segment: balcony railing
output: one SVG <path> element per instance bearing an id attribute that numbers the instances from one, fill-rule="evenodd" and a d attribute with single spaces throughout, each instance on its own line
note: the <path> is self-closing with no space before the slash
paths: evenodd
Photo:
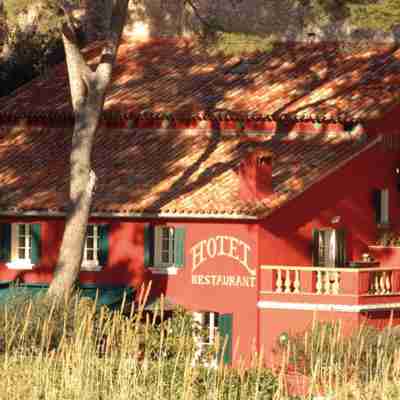
<path id="1" fill-rule="evenodd" d="M 339 295 L 345 294 L 350 295 L 367 295 L 371 296 L 392 295 L 400 295 L 400 268 L 349 268 L 345 267 L 341 268 L 308 267 L 292 266 L 275 266 L 265 265 L 261 267 L 261 291 L 272 293 L 295 294 Z"/>

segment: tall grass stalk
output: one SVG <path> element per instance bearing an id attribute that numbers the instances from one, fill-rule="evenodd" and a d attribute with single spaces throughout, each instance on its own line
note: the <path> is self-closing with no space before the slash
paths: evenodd
<path id="1" fill-rule="evenodd" d="M 276 379 L 259 363 L 249 370 L 242 365 L 237 369 L 229 368 L 221 364 L 216 368 L 206 368 L 195 358 L 196 348 L 192 329 L 193 323 L 189 314 L 179 310 L 170 318 L 166 318 L 162 300 L 160 307 L 150 317 L 142 305 L 128 309 L 125 300 L 118 311 L 112 312 L 104 308 L 97 309 L 95 302 L 75 297 L 58 306 L 44 298 L 30 299 L 22 297 L 11 301 L 5 306 L 0 306 L 0 372 L 2 376 L 0 387 L 0 400 L 12 399 L 53 400 L 59 399 L 74 400 L 110 399 L 117 400 L 169 400 L 215 400 L 271 399 L 276 389 Z M 142 291 L 143 302 L 148 295 L 148 291 Z"/>
<path id="2" fill-rule="evenodd" d="M 400 330 L 391 324 L 384 329 L 379 330 L 364 324 L 352 334 L 345 335 L 341 322 L 323 324 L 315 322 L 306 334 L 293 336 L 289 341 L 284 351 L 288 363 L 296 366 L 297 370 L 310 377 L 310 382 L 309 398 L 317 393 L 323 392 L 325 395 L 334 394 L 334 399 L 363 399 L 367 400 L 390 399 L 396 399 L 400 391 Z"/>

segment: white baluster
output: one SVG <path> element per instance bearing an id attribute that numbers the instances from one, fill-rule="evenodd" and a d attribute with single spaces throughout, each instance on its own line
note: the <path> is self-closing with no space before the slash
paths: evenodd
<path id="1" fill-rule="evenodd" d="M 322 294 L 323 285 L 322 280 L 322 274 L 320 270 L 317 271 L 317 275 L 316 290 L 317 294 Z"/>
<path id="2" fill-rule="evenodd" d="M 300 293 L 300 272 L 299 270 L 295 270 L 295 274 L 294 287 L 294 293 Z"/>
<path id="3" fill-rule="evenodd" d="M 281 293 L 282 291 L 282 283 L 283 285 L 282 277 L 282 273 L 281 269 L 278 269 L 277 272 L 276 286 L 276 290 L 274 290 L 278 293 Z"/>
<path id="4" fill-rule="evenodd" d="M 330 280 L 330 274 L 329 272 L 325 272 L 324 275 L 324 289 L 325 294 L 330 294 L 331 292 L 331 290 L 330 285 L 331 287 Z"/>
<path id="5" fill-rule="evenodd" d="M 285 277 L 285 287 L 284 292 L 287 293 L 291 293 L 291 286 L 290 271 L 288 270 L 286 270 Z"/>
<path id="6" fill-rule="evenodd" d="M 372 293 L 377 294 L 381 293 L 380 292 L 379 281 L 379 274 L 376 272 L 374 272 L 374 292 Z"/>
<path id="7" fill-rule="evenodd" d="M 379 283 L 380 289 L 380 293 L 383 294 L 386 292 L 385 283 L 386 275 L 386 271 L 383 271 L 380 275 Z"/>
<path id="8" fill-rule="evenodd" d="M 385 286 L 387 294 L 388 293 L 392 293 L 391 282 L 391 270 L 390 272 L 386 272 Z"/>
<path id="9" fill-rule="evenodd" d="M 340 287 L 339 282 L 340 277 L 339 272 L 333 272 L 334 281 L 333 283 L 332 290 L 333 294 L 339 294 Z"/>
<path id="10" fill-rule="evenodd" d="M 371 273 L 369 277 L 370 279 L 370 283 L 369 292 L 370 294 L 374 294 L 374 273 Z"/>

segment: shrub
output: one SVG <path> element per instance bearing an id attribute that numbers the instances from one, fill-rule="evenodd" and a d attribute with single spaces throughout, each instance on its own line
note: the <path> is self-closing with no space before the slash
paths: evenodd
<path id="1" fill-rule="evenodd" d="M 311 330 L 301 335 L 292 336 L 286 346 L 282 346 L 290 354 L 286 354 L 289 364 L 295 365 L 298 370 L 310 376 L 318 376 L 322 380 L 327 377 L 341 381 L 356 380 L 364 384 L 372 382 L 379 377 L 393 380 L 398 373 L 400 357 L 400 332 L 397 328 L 389 327 L 383 330 L 379 330 L 371 326 L 364 325 L 349 336 L 343 336 L 341 322 L 334 323 L 316 323 Z"/>
<path id="2" fill-rule="evenodd" d="M 6 304 L 0 305 L 0 354 L 12 352 L 16 350 L 33 351 L 33 352 L 54 350 L 64 341 L 70 340 L 80 334 L 80 330 L 88 328 L 91 321 L 93 329 L 96 315 L 95 303 L 89 299 L 81 298 L 76 294 L 67 301 L 56 304 L 44 295 L 38 295 L 32 298 L 32 294 L 22 287 L 9 298 Z"/>

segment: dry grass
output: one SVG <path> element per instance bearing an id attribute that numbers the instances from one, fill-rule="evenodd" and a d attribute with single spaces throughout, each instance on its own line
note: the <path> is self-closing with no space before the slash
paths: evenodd
<path id="1" fill-rule="evenodd" d="M 400 332 L 398 328 L 390 326 L 383 330 L 379 330 L 365 325 L 351 335 L 343 336 L 342 323 L 323 324 L 315 323 L 311 331 L 290 339 L 284 351 L 285 357 L 285 366 L 290 365 L 297 371 L 310 377 L 310 389 L 309 398 L 312 398 L 311 394 L 324 394 L 327 399 L 335 399 L 392 400 L 400 398 Z"/>
<path id="2" fill-rule="evenodd" d="M 289 398 L 284 375 L 288 365 L 295 366 L 297 370 L 310 376 L 310 390 L 308 399 L 321 392 L 331 399 L 397 400 L 400 396 L 400 331 L 391 328 L 381 332 L 365 327 L 351 337 L 344 338 L 341 325 L 316 325 L 304 336 L 291 338 L 283 351 L 285 355 L 281 374 L 275 377 L 255 359 L 252 368 L 227 368 L 221 364 L 216 369 L 204 368 L 195 358 L 194 324 L 189 314 L 180 309 L 172 318 L 166 319 L 162 310 L 156 310 L 152 316 L 138 309 L 121 307 L 123 311 L 111 312 L 104 308 L 98 310 L 94 302 L 75 297 L 69 302 L 56 307 L 43 298 L 32 301 L 21 296 L 0 307 L 0 399 L 81 400 L 106 399 L 193 400 L 201 399 L 210 400 L 276 400 Z"/>
<path id="3" fill-rule="evenodd" d="M 81 400 L 158 399 L 186 399 L 272 399 L 277 382 L 270 372 L 260 368 L 232 370 L 221 365 L 216 369 L 207 369 L 194 360 L 196 347 L 193 338 L 193 322 L 189 314 L 179 311 L 170 319 L 164 319 L 162 311 L 155 312 L 153 318 L 145 317 L 142 309 L 129 311 L 130 316 L 122 312 L 110 312 L 103 308 L 99 311 L 91 301 L 75 298 L 58 308 L 41 298 L 33 302 L 22 297 L 0 309 L 0 335 L 3 339 L 0 344 L 0 368 L 1 380 L 0 399 Z M 127 310 L 124 304 L 121 309 Z"/>

